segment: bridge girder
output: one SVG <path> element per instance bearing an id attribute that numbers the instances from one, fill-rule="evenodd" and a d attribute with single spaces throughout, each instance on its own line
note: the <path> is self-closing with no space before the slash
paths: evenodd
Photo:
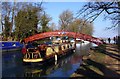
<path id="1" fill-rule="evenodd" d="M 74 38 L 78 38 L 86 41 L 89 41 L 98 45 L 101 44 L 103 44 L 103 42 L 98 38 L 85 34 L 72 32 L 62 31 L 55 31 L 51 32 L 46 32 L 34 35 L 24 39 L 25 41 L 26 42 L 38 40 L 43 39 L 49 37 L 53 36 L 51 37 L 58 36 L 66 36 Z"/>

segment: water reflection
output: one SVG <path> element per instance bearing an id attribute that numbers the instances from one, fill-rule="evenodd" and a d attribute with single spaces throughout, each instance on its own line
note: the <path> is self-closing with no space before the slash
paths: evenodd
<path id="1" fill-rule="evenodd" d="M 68 76 L 73 73 L 73 70 L 71 74 L 71 71 L 69 71 L 74 69 L 73 64 L 71 61 L 71 58 L 73 58 L 72 54 L 73 55 L 72 53 L 71 56 L 70 54 L 67 58 L 65 57 L 64 57 L 58 61 L 54 62 L 50 62 L 46 64 L 42 65 L 36 64 L 38 65 L 28 66 L 30 67 L 26 66 L 25 71 L 25 72 L 24 76 L 27 77 L 34 77 L 39 76 L 37 77 L 44 76 L 48 76 L 50 77 L 53 76 L 51 77 L 56 76 L 54 77 L 61 76 L 65 76 L 63 75 Z M 78 65 L 79 67 L 79 64 Z"/>
<path id="2" fill-rule="evenodd" d="M 89 51 L 88 51 L 90 48 L 91 44 L 84 45 L 80 44 L 77 44 L 76 47 L 76 52 L 69 55 L 70 56 L 62 57 L 59 61 L 47 63 L 43 65 L 38 64 L 36 63 L 37 64 L 27 65 L 23 65 L 22 61 L 22 57 L 21 52 L 16 51 L 14 54 L 14 52 L 10 53 L 4 54 L 2 58 L 2 76 L 5 77 L 68 77 L 79 67 L 82 62 L 82 56 L 84 55 L 88 55 L 89 53 Z"/>
<path id="3" fill-rule="evenodd" d="M 5 54 L 2 54 L 2 77 L 20 77 L 21 75 L 20 76 L 21 70 L 23 70 L 22 67 L 22 56 L 21 52 L 17 51 L 13 52 L 2 52 Z"/>

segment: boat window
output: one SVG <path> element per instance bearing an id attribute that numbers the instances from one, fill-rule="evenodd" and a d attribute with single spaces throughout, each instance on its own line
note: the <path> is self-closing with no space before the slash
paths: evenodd
<path id="1" fill-rule="evenodd" d="M 70 47 L 72 47 L 72 44 L 70 44 Z"/>
<path id="2" fill-rule="evenodd" d="M 32 53 L 33 55 L 32 54 L 33 57 L 31 58 L 41 58 L 41 54 L 39 53 Z"/>
<path id="3" fill-rule="evenodd" d="M 63 45 L 61 47 L 62 50 L 64 50 Z"/>
<path id="4" fill-rule="evenodd" d="M 65 46 L 62 47 L 65 49 Z"/>
<path id="5" fill-rule="evenodd" d="M 66 49 L 65 48 L 64 44 L 63 46 L 62 44 L 62 50 Z"/>
<path id="6" fill-rule="evenodd" d="M 59 46 L 59 50 L 62 50 L 61 47 L 62 46 Z"/>
<path id="7" fill-rule="evenodd" d="M 68 49 L 68 45 L 66 43 L 65 48 Z"/>
<path id="8" fill-rule="evenodd" d="M 59 52 L 59 47 L 57 46 L 54 47 L 55 52 Z"/>
<path id="9" fill-rule="evenodd" d="M 73 47 L 76 45 L 73 43 L 72 46 Z"/>
<path id="10" fill-rule="evenodd" d="M 68 43 L 67 48 L 69 48 L 69 44 Z"/>
<path id="11" fill-rule="evenodd" d="M 4 46 L 4 44 L 1 45 Z"/>
<path id="12" fill-rule="evenodd" d="M 30 59 L 30 53 L 26 53 L 24 57 L 25 58 Z"/>
<path id="13" fill-rule="evenodd" d="M 46 55 L 49 55 L 55 52 L 53 50 L 51 47 L 48 47 L 46 51 Z"/>
<path id="14" fill-rule="evenodd" d="M 69 48 L 71 48 L 71 45 L 69 43 Z"/>
<path id="15" fill-rule="evenodd" d="M 28 48 L 28 52 L 35 52 L 37 51 L 33 48 Z"/>
<path id="16" fill-rule="evenodd" d="M 12 46 L 16 46 L 16 44 L 14 42 Z"/>
<path id="17" fill-rule="evenodd" d="M 42 57 L 40 53 L 38 53 L 40 58 Z"/>

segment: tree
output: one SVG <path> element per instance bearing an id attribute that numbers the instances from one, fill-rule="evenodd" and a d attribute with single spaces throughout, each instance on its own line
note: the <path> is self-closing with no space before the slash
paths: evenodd
<path id="1" fill-rule="evenodd" d="M 50 31 L 54 31 L 56 26 L 55 23 L 51 23 L 51 25 L 49 27 Z"/>
<path id="2" fill-rule="evenodd" d="M 88 35 L 92 35 L 93 33 L 93 24 L 89 22 L 85 22 L 85 24 L 83 20 L 83 23 L 81 27 L 80 32 Z"/>
<path id="3" fill-rule="evenodd" d="M 11 14 L 13 13 L 11 3 L 9 2 L 3 2 L 2 5 L 2 10 L 1 14 L 2 16 L 1 21 L 2 27 L 3 35 L 6 41 L 7 41 L 7 38 L 11 35 L 12 29 L 12 21 L 13 17 L 12 19 Z"/>
<path id="4" fill-rule="evenodd" d="M 49 23 L 52 18 L 44 12 L 42 16 L 41 17 L 40 21 L 39 22 L 42 27 L 42 32 L 46 32 L 49 31 L 48 23 Z"/>
<path id="5" fill-rule="evenodd" d="M 2 16 L 1 20 L 3 35 L 7 34 L 5 33 L 6 31 L 4 30 L 9 28 L 10 32 L 9 30 L 9 36 L 11 36 L 14 29 L 16 28 L 15 23 L 15 16 L 17 16 L 17 15 L 20 10 L 24 10 L 25 8 L 29 6 L 30 7 L 31 5 L 32 10 L 34 7 L 34 11 L 36 7 L 36 10 L 41 9 L 42 11 L 41 4 L 42 6 L 42 1 L 41 3 L 37 3 L 23 2 L 3 2 L 1 3 L 2 5 L 2 10 L 1 14 Z M 6 27 L 5 24 L 6 26 L 5 21 L 5 17 L 7 17 L 10 24 L 9 23 L 10 26 L 7 25 Z"/>
<path id="6" fill-rule="evenodd" d="M 94 34 L 93 33 L 93 27 L 92 23 L 86 22 L 85 24 L 83 19 L 76 19 L 70 24 L 69 29 L 70 31 L 82 33 L 90 35 Z"/>
<path id="7" fill-rule="evenodd" d="M 11 22 L 9 22 L 9 17 L 5 16 L 4 21 L 5 19 L 4 28 L 5 26 L 4 32 L 5 36 L 4 34 L 5 37 L 4 37 L 7 42 L 7 38 L 10 36 L 11 30 Z"/>
<path id="8" fill-rule="evenodd" d="M 120 11 L 120 7 L 117 5 L 120 5 L 120 2 L 116 2 L 112 1 L 114 2 L 89 2 L 83 6 L 83 7 L 80 11 L 79 9 L 78 16 L 83 15 L 83 18 L 86 18 L 86 22 L 87 21 L 93 22 L 96 18 L 102 14 L 105 14 L 105 18 L 107 18 L 111 20 L 112 20 L 113 24 L 114 23 L 112 27 L 113 27 L 117 26 L 119 22 L 118 22 L 120 18 L 119 17 Z"/>
<path id="9" fill-rule="evenodd" d="M 73 20 L 73 15 L 72 11 L 68 10 L 66 10 L 62 12 L 59 17 L 59 25 L 60 25 L 62 30 L 68 30 L 69 23 L 70 24 Z"/>
<path id="10" fill-rule="evenodd" d="M 60 29 L 69 31 L 74 32 L 84 33 L 87 34 L 92 35 L 93 31 L 93 26 L 91 22 L 90 24 L 87 20 L 86 23 L 84 19 L 75 19 L 73 16 L 73 15 L 72 11 L 68 10 L 66 10 L 62 12 L 59 17 L 60 18 L 59 23 L 60 27 L 61 25 Z"/>
<path id="11" fill-rule="evenodd" d="M 69 31 L 76 32 L 80 32 L 81 24 L 81 20 L 79 19 L 75 19 L 69 26 Z"/>
<path id="12" fill-rule="evenodd" d="M 36 33 L 37 31 L 38 26 L 37 28 L 37 26 L 39 22 L 38 15 L 39 12 L 41 12 L 41 8 L 34 6 L 31 4 L 28 5 L 17 13 L 17 16 L 15 18 L 15 26 L 16 26 L 15 30 L 17 38 L 21 38 L 22 39 Z"/>

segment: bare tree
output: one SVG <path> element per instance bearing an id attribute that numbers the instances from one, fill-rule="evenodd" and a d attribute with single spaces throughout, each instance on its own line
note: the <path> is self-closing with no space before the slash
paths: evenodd
<path id="1" fill-rule="evenodd" d="M 87 20 L 85 21 L 89 20 L 87 21 L 93 22 L 99 15 L 104 14 L 105 14 L 105 18 L 112 20 L 113 24 L 112 28 L 113 27 L 114 27 L 118 25 L 120 17 L 119 18 L 120 11 L 120 7 L 117 5 L 120 5 L 120 2 L 116 2 L 115 1 L 111 2 L 89 2 L 83 6 L 84 7 L 80 10 L 79 10 L 77 18 L 78 17 L 81 15 Z"/>
<path id="2" fill-rule="evenodd" d="M 72 11 L 68 10 L 66 10 L 62 12 L 59 17 L 59 23 L 61 27 L 62 30 L 67 30 L 67 29 L 69 25 L 73 20 L 73 15 Z"/>
<path id="3" fill-rule="evenodd" d="M 12 35 L 12 31 L 14 27 L 14 19 L 16 18 L 14 18 L 20 8 L 21 4 L 20 6 L 19 3 L 13 2 L 2 2 L 1 5 L 2 3 L 1 8 L 2 6 L 1 10 L 2 12 L 1 11 L 2 19 L 1 17 L 2 30 L 3 36 L 6 38 Z M 5 33 L 5 32 L 9 32 L 10 33 Z M 8 31 L 5 30 L 7 29 Z M 6 18 L 7 18 L 7 19 L 6 20 Z M 9 29 L 10 30 L 8 30 L 8 29 Z M 6 34 L 7 34 L 7 35 L 6 36 Z"/>
<path id="4" fill-rule="evenodd" d="M 2 30 L 4 34 L 3 35 L 5 38 L 6 41 L 7 39 L 11 33 L 12 29 L 11 15 L 12 13 L 12 8 L 11 4 L 13 3 L 7 2 L 3 2 L 2 5 L 2 12 L 1 13 L 2 17 L 1 22 L 2 26 Z"/>
<path id="5" fill-rule="evenodd" d="M 85 24 L 83 19 L 75 19 L 70 25 L 69 27 L 69 31 L 77 32 L 86 34 L 91 35 L 93 34 L 93 27 L 92 23 L 86 22 L 85 21 Z"/>

